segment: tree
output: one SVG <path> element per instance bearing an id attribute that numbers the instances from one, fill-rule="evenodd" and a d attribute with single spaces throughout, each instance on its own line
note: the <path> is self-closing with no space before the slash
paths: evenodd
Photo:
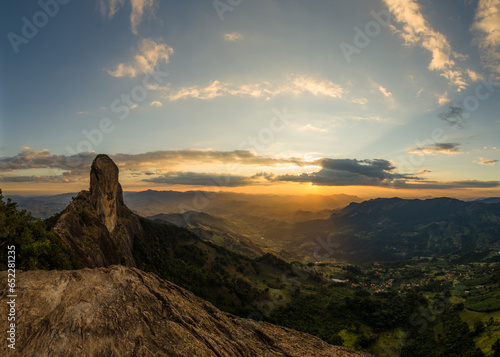
<path id="1" fill-rule="evenodd" d="M 484 331 L 485 327 L 484 328 L 484 323 L 480 320 L 478 321 L 476 321 L 474 325 L 474 333 L 476 336 L 480 334 L 480 333 Z"/>
<path id="2" fill-rule="evenodd" d="M 0 249 L 0 269 L 6 269 L 7 253 L 5 246 L 15 246 L 16 256 L 16 268 L 24 270 L 53 269 L 72 269 L 81 267 L 81 263 L 63 243 L 60 237 L 54 232 L 49 230 L 45 223 L 40 219 L 33 217 L 30 212 L 23 210 L 18 210 L 17 204 L 9 198 L 4 203 L 4 197 L 0 189 Z"/>
<path id="3" fill-rule="evenodd" d="M 500 357 L 500 339 L 496 339 L 498 340 L 492 345 L 493 354 L 493 357 Z"/>

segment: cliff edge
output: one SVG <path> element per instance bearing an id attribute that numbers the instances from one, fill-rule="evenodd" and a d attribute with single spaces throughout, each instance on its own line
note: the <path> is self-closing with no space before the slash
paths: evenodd
<path id="1" fill-rule="evenodd" d="M 98 268 L 73 271 L 37 271 L 17 272 L 17 320 L 16 351 L 7 348 L 7 343 L 1 343 L 0 355 L 25 356 L 181 356 L 292 356 L 323 356 L 368 356 L 343 347 L 332 346 L 313 336 L 282 327 L 237 317 L 219 310 L 209 303 L 174 284 L 160 279 L 156 275 L 121 266 L 114 266 L 107 268 Z M 7 289 L 7 272 L 3 270 L 0 274 L 0 290 L 4 296 Z M 0 320 L 7 324 L 7 309 L 0 309 Z"/>

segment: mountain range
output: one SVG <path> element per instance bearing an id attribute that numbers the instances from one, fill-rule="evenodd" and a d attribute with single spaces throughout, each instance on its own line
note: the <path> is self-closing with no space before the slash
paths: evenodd
<path id="1" fill-rule="evenodd" d="M 466 202 L 449 198 L 439 198 L 423 200 L 393 199 L 376 199 L 358 203 L 352 203 L 343 209 L 334 213 L 328 219 L 297 223 L 287 237 L 288 249 L 312 253 L 309 247 L 314 236 L 329 242 L 328 257 L 353 262 L 369 262 L 385 260 L 408 259 L 419 256 L 432 256 L 446 258 L 469 251 L 485 249 L 500 249 L 500 203 L 485 204 L 480 201 Z"/>
<path id="2" fill-rule="evenodd" d="M 261 304 L 275 298 L 270 290 L 271 284 L 290 274 L 301 273 L 304 277 L 304 288 L 308 286 L 307 279 L 323 279 L 299 264 L 291 265 L 269 254 L 252 259 L 202 239 L 185 228 L 157 222 L 138 216 L 125 205 L 118 177 L 118 168 L 107 155 L 98 155 L 93 161 L 90 172 L 90 188 L 77 194 L 65 209 L 44 222 L 33 218 L 27 211 L 18 211 L 16 204 L 9 199 L 5 204 L 0 191 L 1 244 L 15 247 L 18 258 L 15 265 L 18 269 L 16 290 L 23 298 L 17 300 L 18 345 L 13 355 L 152 356 L 255 356 L 359 356 L 363 354 L 341 347 L 329 345 L 316 337 L 263 322 L 267 313 Z M 4 295 L 7 290 L 7 271 L 3 271 L 0 288 Z M 227 311 L 255 318 L 261 322 L 239 318 Z M 21 271 L 33 268 L 55 269 L 50 271 Z M 1 311 L 2 321 L 7 322 L 7 309 Z M 284 291 L 277 301 L 291 298 Z M 227 312 L 221 311 L 201 298 L 205 298 Z M 68 267 L 87 268 L 82 270 L 66 270 Z M 6 344 L 1 345 L 0 350 L 7 354 Z M 174 283 L 189 289 L 196 297 Z M 284 281 L 282 287 L 292 284 Z"/>

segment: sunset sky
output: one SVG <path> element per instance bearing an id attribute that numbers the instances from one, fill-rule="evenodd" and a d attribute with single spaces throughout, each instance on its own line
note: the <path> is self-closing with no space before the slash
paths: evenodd
<path id="1" fill-rule="evenodd" d="M 125 191 L 202 189 L 284 194 L 345 193 L 367 197 L 388 196 L 413 197 L 436 196 L 471 197 L 500 196 L 500 0 L 354 0 L 216 0 L 162 1 L 157 0 L 11 1 L 2 10 L 0 54 L 0 188 L 7 194 L 54 194 L 87 189 L 90 164 L 97 153 L 107 153 L 119 165 L 122 185 Z"/>

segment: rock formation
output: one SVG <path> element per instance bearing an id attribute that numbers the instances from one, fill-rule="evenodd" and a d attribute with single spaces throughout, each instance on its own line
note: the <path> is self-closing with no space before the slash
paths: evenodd
<path id="1" fill-rule="evenodd" d="M 98 155 L 93 162 L 90 174 L 90 199 L 92 203 L 109 232 L 113 231 L 118 221 L 118 209 L 124 206 L 122 189 L 118 179 L 119 170 L 115 163 L 106 155 Z"/>
<path id="2" fill-rule="evenodd" d="M 30 271 L 17 273 L 17 320 L 16 351 L 10 350 L 5 342 L 0 345 L 0 356 L 121 356 L 301 356 L 368 356 L 342 347 L 329 345 L 318 338 L 282 327 L 237 317 L 219 310 L 212 305 L 183 289 L 152 274 L 145 273 L 137 269 L 120 266 L 72 271 Z M 5 296 L 7 289 L 7 272 L 3 270 L 0 274 L 0 292 Z M 1 308 L 0 315 L 3 331 L 7 331 L 7 308 Z"/>
<path id="3" fill-rule="evenodd" d="M 81 191 L 73 201 L 62 213 L 54 229 L 61 237 L 66 245 L 72 249 L 86 267 L 100 267 L 115 264 L 121 264 L 129 266 L 136 266 L 133 258 L 132 251 L 134 236 L 142 231 L 140 223 L 136 215 L 131 212 L 124 204 L 122 189 L 118 179 L 119 169 L 107 155 L 98 155 L 93 161 L 90 172 L 90 191 Z"/>

